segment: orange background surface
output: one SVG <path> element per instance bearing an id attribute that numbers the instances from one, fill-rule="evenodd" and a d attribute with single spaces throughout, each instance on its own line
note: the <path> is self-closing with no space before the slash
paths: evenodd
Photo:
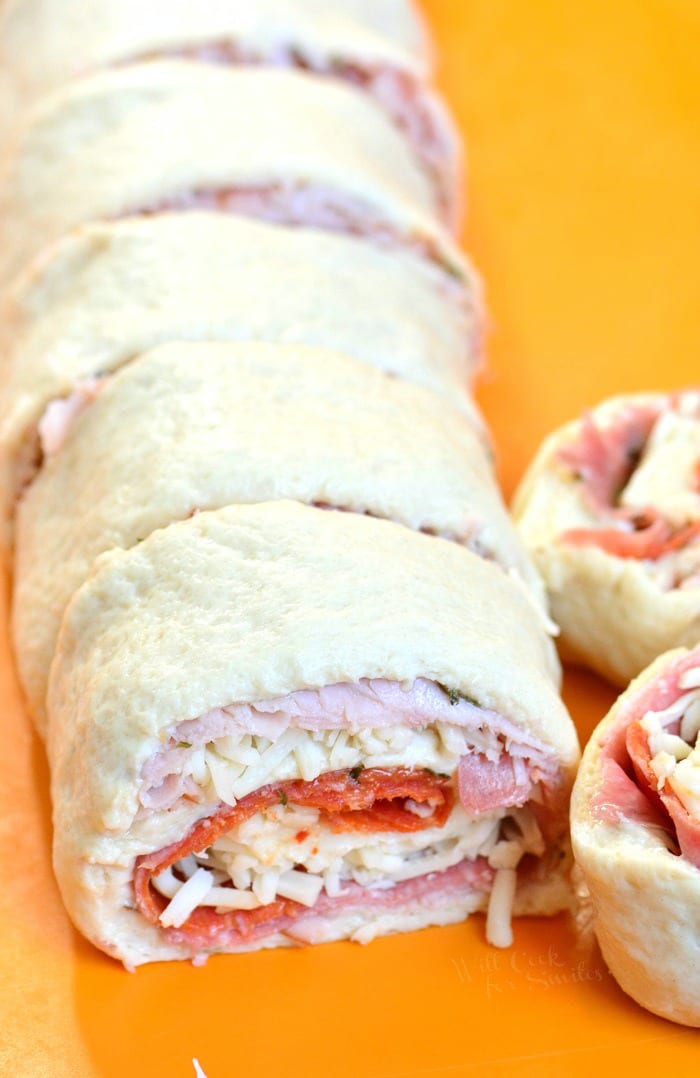
<path id="1" fill-rule="evenodd" d="M 501 477 L 509 494 L 544 433 L 610 393 L 698 382 L 700 283 L 697 267 L 700 226 L 700 71 L 700 2 L 687 0 L 423 0 L 441 55 L 440 80 L 469 146 L 467 246 L 485 277 L 491 314 L 490 367 L 479 394 L 498 446 Z M 498 952 L 483 944 L 483 921 L 381 940 L 366 948 L 342 944 L 285 952 L 211 959 L 204 969 L 160 964 L 130 975 L 79 938 L 66 920 L 50 870 L 50 812 L 44 751 L 27 725 L 5 643 L 0 656 L 2 773 L 0 780 L 0 1075 L 41 1076 L 192 1075 L 195 1055 L 210 1078 L 235 1075 L 384 1078 L 431 1075 L 529 1076 L 611 1074 L 619 1068 L 686 1074 L 697 1071 L 699 1035 L 652 1017 L 624 998 L 591 946 L 577 942 L 567 921 L 516 923 L 514 949 Z M 613 690 L 581 672 L 567 673 L 566 696 L 584 738 L 613 700 Z"/>

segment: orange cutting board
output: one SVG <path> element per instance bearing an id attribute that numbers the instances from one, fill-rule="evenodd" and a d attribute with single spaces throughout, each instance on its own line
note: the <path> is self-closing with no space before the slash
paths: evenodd
<path id="1" fill-rule="evenodd" d="M 698 380 L 700 347 L 700 278 L 697 267 L 700 220 L 700 144 L 696 133 L 700 104 L 700 4 L 695 0 L 424 0 L 441 59 L 440 81 L 468 144 L 468 217 L 463 239 L 486 279 L 491 318 L 488 367 L 479 396 L 495 435 L 503 484 L 509 494 L 545 432 L 613 392 L 677 386 Z M 234 1075 L 377 1078 L 472 1075 L 528 1076 L 610 1074 L 621 1068 L 685 1074 L 697 1071 L 699 1035 L 648 1015 L 621 994 L 589 941 L 578 942 L 566 920 L 517 922 L 513 950 L 500 952 L 485 946 L 481 917 L 463 925 L 377 941 L 368 947 L 340 944 L 294 951 L 211 959 L 204 969 L 162 964 L 128 974 L 77 937 L 62 910 L 50 869 L 50 810 L 44 753 L 23 716 L 7 644 L 0 654 L 2 761 L 0 784 L 0 1074 L 10 1076 L 192 1076 L 195 1056 L 210 1078 Z M 567 673 L 566 697 L 584 738 L 614 698 L 611 688 L 582 673 Z"/>

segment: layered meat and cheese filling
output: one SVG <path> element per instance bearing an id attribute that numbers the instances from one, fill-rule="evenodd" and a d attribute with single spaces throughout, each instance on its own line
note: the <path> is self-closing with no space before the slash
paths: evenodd
<path id="1" fill-rule="evenodd" d="M 622 403 L 614 412 L 598 419 L 594 412 L 584 418 L 579 438 L 559 448 L 558 462 L 571 471 L 580 487 L 582 499 L 595 520 L 589 528 L 579 526 L 563 530 L 560 540 L 574 545 L 593 546 L 616 557 L 642 560 L 661 590 L 700 586 L 700 390 L 692 390 L 660 400 Z"/>
<path id="2" fill-rule="evenodd" d="M 625 732 L 625 749 L 633 770 L 632 778 L 671 838 L 671 848 L 677 851 L 690 863 L 700 869 L 700 667 L 690 666 L 679 673 L 672 691 L 666 686 L 660 686 L 657 695 L 644 702 L 648 709 L 631 720 Z"/>
<path id="3" fill-rule="evenodd" d="M 519 864 L 543 856 L 549 835 L 564 794 L 557 768 L 542 746 L 523 738 L 507 721 L 440 685 L 421 679 L 409 688 L 388 681 L 374 680 L 294 693 L 287 698 L 225 708 L 177 726 L 166 749 L 147 762 L 140 796 L 143 812 L 167 810 L 183 798 L 218 807 L 195 824 L 181 842 L 138 859 L 134 876 L 135 902 L 144 916 L 161 927 L 169 941 L 200 947 L 222 936 L 228 946 L 250 944 L 280 932 L 292 939 L 319 942 L 334 932 L 329 917 L 365 905 L 390 909 L 398 897 L 430 901 L 461 880 L 463 897 L 481 909 L 489 902 L 488 938 L 498 946 L 511 943 L 510 921 Z M 363 919 L 351 937 L 366 942 L 376 934 L 377 928 Z"/>

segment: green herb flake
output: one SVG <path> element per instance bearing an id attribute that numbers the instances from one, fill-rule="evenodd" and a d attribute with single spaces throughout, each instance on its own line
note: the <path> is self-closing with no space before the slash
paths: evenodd
<path id="1" fill-rule="evenodd" d="M 288 796 L 282 788 L 278 790 L 279 801 L 282 806 L 285 807 L 288 805 Z"/>
<path id="2" fill-rule="evenodd" d="M 364 769 L 364 764 L 361 763 L 349 770 L 349 777 L 355 782 L 359 781 L 360 775 Z"/>
<path id="3" fill-rule="evenodd" d="M 439 688 L 447 695 L 450 705 L 453 706 L 457 704 L 461 699 L 476 707 L 480 707 L 479 703 L 476 699 L 453 688 L 448 687 L 438 682 Z"/>
<path id="4" fill-rule="evenodd" d="M 463 283 L 464 279 L 464 273 L 461 267 L 445 258 L 440 260 L 440 267 L 452 278 Z"/>
<path id="5" fill-rule="evenodd" d="M 192 747 L 192 744 L 188 742 L 184 741 L 179 741 L 176 748 L 189 749 Z"/>

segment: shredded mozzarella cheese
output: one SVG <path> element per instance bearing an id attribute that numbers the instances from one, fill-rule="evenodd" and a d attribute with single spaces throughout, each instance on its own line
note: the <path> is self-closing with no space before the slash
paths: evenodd
<path id="1" fill-rule="evenodd" d="M 695 667 L 687 670 L 682 673 L 678 680 L 678 684 L 680 688 L 685 690 L 695 688 L 700 688 L 700 667 Z"/>
<path id="2" fill-rule="evenodd" d="M 444 827 L 413 833 L 390 832 L 371 834 L 332 831 L 321 819 L 317 809 L 288 805 L 262 810 L 198 855 L 190 855 L 154 879 L 154 887 L 171 900 L 161 916 L 161 924 L 179 927 L 198 905 L 213 907 L 219 912 L 255 909 L 283 897 L 312 908 L 323 890 L 329 898 L 341 896 L 346 883 L 351 882 L 374 889 L 386 889 L 411 878 L 445 870 L 460 862 L 485 856 L 496 871 L 495 881 L 501 880 L 493 905 L 491 932 L 496 946 L 507 946 L 509 918 L 507 896 L 519 862 L 525 853 L 542 854 L 545 844 L 534 816 L 526 807 L 470 819 L 457 804 Z"/>
<path id="3" fill-rule="evenodd" d="M 504 868 L 497 870 L 493 883 L 488 906 L 486 925 L 486 940 L 494 946 L 503 948 L 512 946 L 513 936 L 511 923 L 517 878 L 514 868 Z"/>
<path id="4" fill-rule="evenodd" d="M 681 737 L 691 745 L 696 743 L 700 732 L 700 698 L 691 704 L 687 709 L 681 721 L 680 730 Z"/>
<path id="5" fill-rule="evenodd" d="M 640 724 L 647 734 L 651 756 L 650 766 L 657 780 L 657 788 L 662 791 L 667 783 L 690 814 L 700 818 L 700 669 L 694 668 L 683 673 L 678 681 L 679 688 L 686 691 L 670 706 L 660 711 L 646 713 Z M 666 727 L 679 720 L 679 734 L 670 733 Z"/>
<path id="6" fill-rule="evenodd" d="M 243 735 L 235 747 L 230 736 L 209 742 L 204 753 L 208 776 L 202 784 L 206 790 L 209 781 L 216 798 L 230 805 L 269 782 L 300 778 L 310 782 L 324 772 L 355 767 L 361 763 L 366 767 L 427 767 L 437 772 L 451 774 L 456 770 L 461 755 L 474 745 L 474 736 L 461 729 L 437 722 L 434 727 L 418 730 L 408 730 L 404 727 L 369 728 L 356 731 L 334 730 L 312 732 L 288 728 L 273 743 L 258 735 Z M 489 743 L 485 748 L 493 755 L 494 747 Z"/>
<path id="7" fill-rule="evenodd" d="M 165 927 L 180 927 L 197 907 L 205 900 L 212 886 L 212 875 L 205 869 L 200 867 L 190 878 L 185 881 L 160 915 L 160 923 Z"/>

